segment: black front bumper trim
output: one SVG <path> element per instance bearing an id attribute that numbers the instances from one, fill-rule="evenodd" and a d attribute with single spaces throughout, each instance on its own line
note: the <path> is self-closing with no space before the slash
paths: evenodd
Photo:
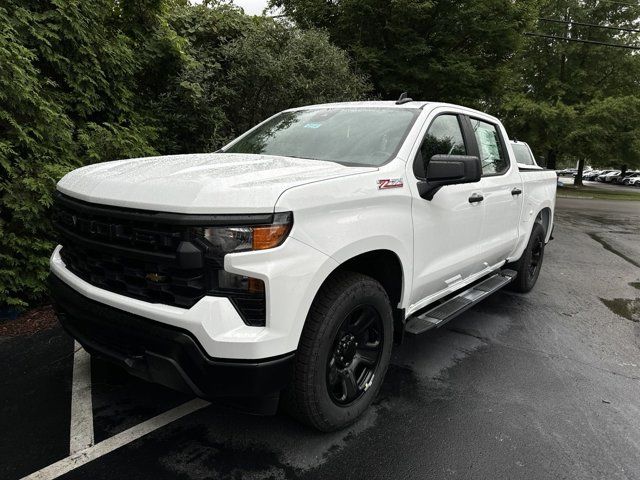
<path id="1" fill-rule="evenodd" d="M 49 282 L 51 293 L 60 323 L 90 354 L 105 358 L 121 366 L 135 376 L 179 390 L 193 393 L 202 398 L 235 397 L 257 397 L 277 395 L 289 382 L 295 352 L 276 357 L 250 361 L 214 358 L 207 355 L 195 337 L 188 331 L 126 312 L 92 300 L 80 294 L 54 275 L 50 273 Z"/>

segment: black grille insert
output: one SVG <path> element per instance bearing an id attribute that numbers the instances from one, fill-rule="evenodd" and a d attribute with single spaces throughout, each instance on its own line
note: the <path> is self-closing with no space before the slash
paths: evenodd
<path id="1" fill-rule="evenodd" d="M 56 197 L 53 212 L 53 223 L 59 235 L 62 248 L 60 254 L 67 268 L 76 275 L 91 284 L 103 289 L 152 303 L 160 303 L 188 309 L 206 295 L 223 296 L 228 297 L 248 325 L 261 326 L 265 324 L 265 293 L 247 293 L 216 289 L 217 272 L 223 268 L 223 258 L 205 258 L 206 247 L 193 235 L 193 226 L 224 223 L 239 224 L 242 217 L 237 215 L 229 216 L 186 215 L 109 207 L 79 201 L 58 193 Z M 254 215 L 245 217 L 245 223 L 268 223 L 271 215 Z"/>

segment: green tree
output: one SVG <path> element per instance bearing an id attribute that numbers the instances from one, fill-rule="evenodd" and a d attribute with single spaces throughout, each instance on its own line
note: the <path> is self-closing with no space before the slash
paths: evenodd
<path id="1" fill-rule="evenodd" d="M 176 76 L 170 80 L 167 89 L 157 95 L 153 108 L 164 133 L 162 150 L 169 152 L 212 151 L 262 120 L 284 109 L 307 104 L 358 99 L 369 89 L 363 77 L 352 73 L 347 54 L 330 43 L 326 35 L 315 30 L 303 31 L 269 18 L 245 16 L 238 8 L 224 4 L 210 4 L 175 8 L 169 16 L 169 24 L 185 43 L 184 48 L 188 54 Z"/>
<path id="2" fill-rule="evenodd" d="M 23 307 L 44 297 L 49 255 L 55 245 L 49 211 L 56 182 L 70 170 L 88 163 L 156 154 L 211 151 L 261 119 L 287 107 L 308 103 L 358 98 L 369 88 L 362 77 L 352 73 L 347 55 L 329 42 L 325 34 L 314 31 L 302 31 L 271 19 L 246 17 L 239 8 L 213 1 L 193 6 L 185 0 L 5 0 L 0 7 L 0 308 L 7 305 Z"/>
<path id="3" fill-rule="evenodd" d="M 514 70 L 520 73 L 519 88 L 507 95 L 501 109 L 513 134 L 531 143 L 534 150 L 546 154 L 549 168 L 555 168 L 556 159 L 570 158 L 579 160 L 579 172 L 574 183 L 581 184 L 582 170 L 586 161 L 602 167 L 617 164 L 638 164 L 633 149 L 634 140 L 632 132 L 640 121 L 633 107 L 624 113 L 621 106 L 634 105 L 640 90 L 640 56 L 629 49 L 538 37 L 530 37 L 514 62 Z M 640 37 L 637 33 L 591 26 L 585 24 L 633 27 L 640 16 L 640 5 L 623 2 L 604 2 L 596 0 L 544 0 L 540 4 L 538 31 L 555 37 L 619 44 L 637 44 Z M 555 19 L 563 22 L 550 22 L 543 19 Z M 623 114 L 619 119 L 615 119 L 615 113 Z"/>
<path id="4" fill-rule="evenodd" d="M 358 70 L 370 76 L 376 93 L 384 98 L 395 98 L 403 91 L 408 91 L 413 98 L 453 102 L 485 108 L 499 102 L 506 86 L 510 84 L 512 73 L 508 64 L 523 40 L 522 33 L 533 17 L 535 10 L 528 2 L 515 2 L 507 0 L 465 0 L 461 1 L 423 0 L 344 0 L 333 2 L 322 0 L 272 0 L 270 5 L 282 8 L 285 14 L 303 28 L 317 27 L 328 30 L 332 41 L 349 52 Z"/>
<path id="5" fill-rule="evenodd" d="M 616 96 L 599 99 L 595 99 L 584 105 L 580 113 L 580 120 L 572 130 L 567 139 L 568 143 L 573 146 L 573 154 L 584 163 L 587 159 L 596 162 L 616 164 L 625 171 L 628 165 L 640 165 L 640 96 Z"/>
<path id="6" fill-rule="evenodd" d="M 44 295 L 48 256 L 53 246 L 51 228 L 47 215 L 55 182 L 70 169 L 82 165 L 85 160 L 104 160 L 123 155 L 151 153 L 154 130 L 142 124 L 132 108 L 133 94 L 128 86 L 136 70 L 136 60 L 129 39 L 113 26 L 115 1 L 52 0 L 47 2 L 32 0 L 5 0 L 0 8 L 0 144 L 0 303 L 21 306 Z"/>

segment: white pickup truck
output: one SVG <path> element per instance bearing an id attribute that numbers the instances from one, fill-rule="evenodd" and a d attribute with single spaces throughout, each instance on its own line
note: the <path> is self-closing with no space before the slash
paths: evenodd
<path id="1" fill-rule="evenodd" d="M 524 293 L 535 285 L 553 226 L 556 176 L 552 170 L 520 171 L 503 125 L 494 117 L 461 106 L 404 99 L 394 102 L 357 102 L 310 106 L 288 110 L 271 117 L 214 153 L 131 159 L 87 166 L 69 173 L 58 183 L 53 218 L 60 240 L 50 260 L 50 286 L 61 324 L 91 353 L 110 359 L 137 376 L 207 398 L 222 397 L 260 399 L 262 411 L 274 410 L 279 400 L 299 419 L 326 432 L 352 423 L 371 403 L 383 381 L 394 343 L 401 342 L 404 334 L 420 334 L 441 325 L 506 284 Z"/>

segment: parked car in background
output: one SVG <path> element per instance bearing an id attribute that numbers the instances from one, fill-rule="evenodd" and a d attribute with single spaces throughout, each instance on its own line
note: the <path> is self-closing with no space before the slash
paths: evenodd
<path id="1" fill-rule="evenodd" d="M 525 169 L 542 170 L 544 167 L 539 166 L 536 161 L 532 151 L 528 144 L 514 139 L 510 141 L 515 157 L 517 164 L 520 169 Z"/>
<path id="2" fill-rule="evenodd" d="M 624 179 L 625 173 L 623 176 L 622 172 L 616 173 L 615 172 L 605 178 L 606 183 L 617 184 L 618 184 Z"/>
<path id="3" fill-rule="evenodd" d="M 577 169 L 573 168 L 566 168 L 568 169 L 557 170 L 556 172 L 558 176 L 572 176 L 576 174 L 577 173 Z"/>
<path id="4" fill-rule="evenodd" d="M 629 185 L 629 182 L 634 178 L 636 178 L 640 176 L 640 172 L 633 171 L 625 173 L 625 176 L 618 179 L 618 183 L 624 185 Z"/>
<path id="5" fill-rule="evenodd" d="M 618 177 L 621 173 L 619 170 L 614 170 L 607 173 L 602 174 L 597 177 L 597 181 L 605 183 L 611 183 L 613 179 Z"/>
<path id="6" fill-rule="evenodd" d="M 590 173 L 593 170 L 590 168 L 583 170 L 582 175 L 583 180 L 585 175 Z M 577 172 L 573 174 L 574 179 L 576 177 L 577 177 L 578 172 L 576 171 Z"/>
<path id="7" fill-rule="evenodd" d="M 595 180 L 598 176 L 604 172 L 603 170 L 596 170 L 594 169 L 583 173 L 583 180 L 591 181 L 595 181 Z"/>
<path id="8" fill-rule="evenodd" d="M 629 179 L 629 181 L 627 184 L 628 186 L 639 187 L 640 187 L 640 175 Z"/>

